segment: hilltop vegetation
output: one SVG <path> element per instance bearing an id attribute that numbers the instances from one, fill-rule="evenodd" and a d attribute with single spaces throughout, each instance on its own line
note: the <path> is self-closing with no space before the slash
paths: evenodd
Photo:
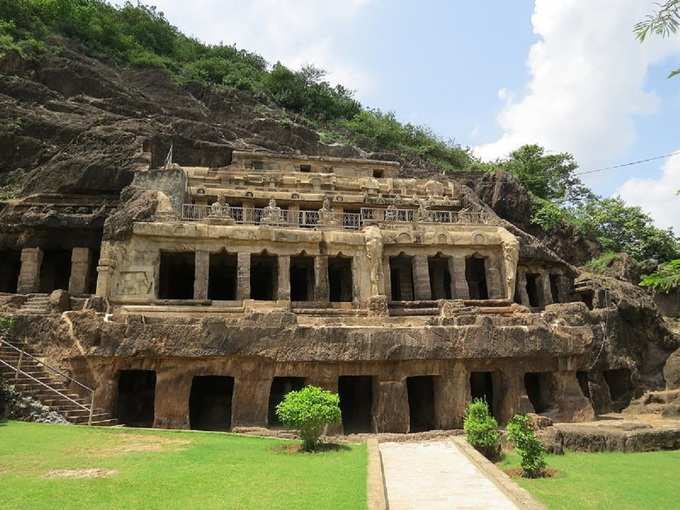
<path id="1" fill-rule="evenodd" d="M 570 153 L 548 154 L 538 145 L 528 145 L 517 149 L 506 159 L 489 163 L 480 161 L 470 151 L 436 135 L 428 128 L 400 122 L 395 115 L 363 107 L 348 88 L 327 82 L 324 71 L 311 66 L 294 71 L 279 63 L 270 64 L 260 55 L 228 45 L 208 45 L 181 33 L 155 7 L 127 2 L 123 7 L 114 7 L 102 0 L 0 0 L 0 59 L 14 53 L 27 60 L 65 52 L 68 45 L 116 68 L 159 69 L 167 73 L 179 87 L 188 89 L 197 84 L 219 91 L 238 91 L 251 97 L 255 102 L 275 111 L 290 123 L 303 125 L 317 132 L 322 142 L 349 144 L 371 152 L 386 152 L 396 155 L 407 167 L 424 168 L 431 172 L 470 170 L 484 172 L 503 170 L 514 175 L 529 193 L 531 211 L 521 211 L 535 233 L 544 237 L 558 234 L 567 229 L 576 235 L 595 240 L 607 251 L 625 251 L 638 260 L 653 259 L 663 262 L 680 256 L 680 246 L 674 232 L 656 228 L 650 217 L 638 208 L 628 206 L 618 198 L 604 199 L 593 194 L 578 178 L 578 163 Z M 0 195 L 20 189 L 17 176 L 0 174 Z M 0 136 L 22 129 L 18 122 L 0 127 Z"/>

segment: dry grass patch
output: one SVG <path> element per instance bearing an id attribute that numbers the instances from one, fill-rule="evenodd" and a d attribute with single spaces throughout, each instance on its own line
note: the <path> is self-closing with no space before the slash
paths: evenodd
<path id="1" fill-rule="evenodd" d="M 118 470 L 112 469 L 90 468 L 88 469 L 54 469 L 47 472 L 43 477 L 46 479 L 61 478 L 66 479 L 81 479 L 104 478 L 114 476 L 118 474 Z"/>
<path id="2" fill-rule="evenodd" d="M 190 439 L 165 437 L 149 434 L 118 433 L 110 443 L 104 447 L 90 447 L 85 450 L 86 454 L 101 457 L 113 456 L 121 454 L 144 452 L 176 451 L 191 444 Z"/>

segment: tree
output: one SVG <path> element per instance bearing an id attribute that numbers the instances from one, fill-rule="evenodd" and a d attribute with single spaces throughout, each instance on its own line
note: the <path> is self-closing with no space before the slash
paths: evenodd
<path id="1" fill-rule="evenodd" d="M 277 407 L 276 412 L 278 417 L 284 425 L 298 430 L 303 441 L 304 451 L 312 451 L 316 449 L 321 435 L 325 426 L 337 423 L 341 420 L 341 411 L 339 405 L 339 395 L 315 386 L 307 386 L 301 390 L 289 392 Z"/>
<path id="2" fill-rule="evenodd" d="M 536 436 L 528 416 L 524 415 L 515 415 L 509 422 L 507 426 L 508 439 L 513 445 L 520 455 L 521 459 L 521 465 L 524 477 L 531 478 L 536 478 L 542 476 L 545 470 L 546 465 L 545 458 L 545 450 L 542 444 Z"/>
<path id="3" fill-rule="evenodd" d="M 640 283 L 641 286 L 651 288 L 657 291 L 667 293 L 674 289 L 680 287 L 680 259 L 675 259 L 659 266 L 659 268 L 653 273 L 644 277 Z"/>
<path id="4" fill-rule="evenodd" d="M 647 16 L 645 19 L 637 23 L 634 27 L 634 31 L 640 42 L 644 42 L 651 33 L 663 37 L 669 37 L 677 33 L 680 28 L 680 0 L 668 0 L 661 4 L 657 4 L 658 8 L 656 12 Z M 674 70 L 669 74 L 669 78 L 680 75 L 680 68 Z"/>

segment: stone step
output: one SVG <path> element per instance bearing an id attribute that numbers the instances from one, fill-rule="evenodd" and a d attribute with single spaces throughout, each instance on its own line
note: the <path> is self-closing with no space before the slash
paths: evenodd
<path id="1" fill-rule="evenodd" d="M 439 308 L 401 308 L 399 309 L 389 309 L 389 316 L 430 316 L 439 314 Z"/>

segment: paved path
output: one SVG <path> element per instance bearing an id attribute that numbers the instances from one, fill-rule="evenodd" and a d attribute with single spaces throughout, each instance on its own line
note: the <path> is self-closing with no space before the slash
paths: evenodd
<path id="1" fill-rule="evenodd" d="M 468 509 L 501 510 L 517 510 L 517 506 L 486 477 L 451 441 L 434 441 L 432 442 L 400 443 L 381 443 L 379 447 L 382 456 L 388 500 L 390 510 L 435 510 Z"/>

